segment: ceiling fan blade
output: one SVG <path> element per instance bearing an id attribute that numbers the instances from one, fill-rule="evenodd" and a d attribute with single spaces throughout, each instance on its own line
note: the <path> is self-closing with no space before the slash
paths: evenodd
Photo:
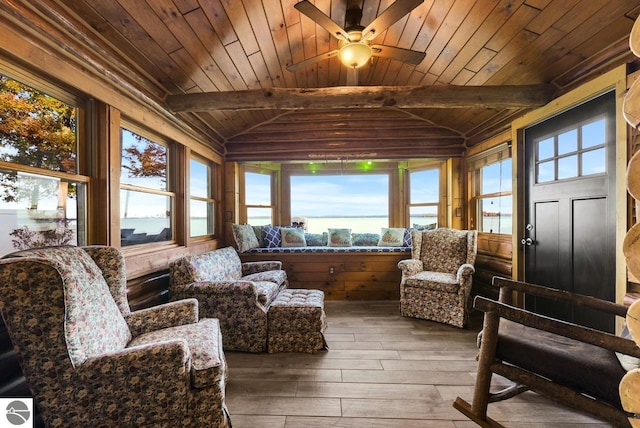
<path id="1" fill-rule="evenodd" d="M 294 7 L 302 13 L 322 27 L 336 38 L 348 40 L 348 34 L 336 23 L 314 5 L 307 0 L 295 3 Z"/>
<path id="2" fill-rule="evenodd" d="M 367 26 L 366 26 L 362 32 L 364 40 L 370 40 L 381 33 L 400 19 L 409 13 L 418 6 L 423 3 L 424 0 L 397 0 L 386 9 Z"/>
<path id="3" fill-rule="evenodd" d="M 357 86 L 358 84 L 358 75 L 359 73 L 357 68 L 352 68 L 348 67 L 346 71 L 346 86 Z"/>
<path id="4" fill-rule="evenodd" d="M 372 45 L 372 55 L 375 56 L 384 58 L 393 59 L 415 65 L 420 64 L 427 53 L 418 51 L 383 45 Z"/>
<path id="5" fill-rule="evenodd" d="M 298 63 L 287 66 L 287 70 L 294 72 L 313 64 L 314 64 L 323 60 L 329 59 L 337 55 L 339 51 L 335 50 L 329 52 L 312 57 L 302 61 Z"/>

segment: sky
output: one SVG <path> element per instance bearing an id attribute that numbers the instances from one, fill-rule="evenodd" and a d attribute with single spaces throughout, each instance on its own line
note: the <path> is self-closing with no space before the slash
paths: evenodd
<path id="1" fill-rule="evenodd" d="M 323 217 L 350 216 L 388 216 L 389 206 L 389 175 L 372 172 L 358 174 L 330 175 L 303 175 L 291 177 L 291 216 Z M 412 198 L 425 202 L 438 201 L 438 174 L 436 169 L 417 173 L 413 180 L 423 185 L 417 185 L 412 188 Z M 247 192 L 247 204 L 270 204 L 269 176 L 260 174 L 247 173 L 245 177 Z"/>

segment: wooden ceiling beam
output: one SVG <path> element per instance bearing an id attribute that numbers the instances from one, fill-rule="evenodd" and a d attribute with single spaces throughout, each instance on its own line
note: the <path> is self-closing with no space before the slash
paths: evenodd
<path id="1" fill-rule="evenodd" d="M 442 147 L 438 148 L 432 147 L 430 148 L 418 149 L 414 148 L 406 149 L 379 149 L 359 150 L 349 149 L 330 151 L 307 150 L 284 152 L 277 152 L 227 153 L 225 157 L 226 161 L 289 161 L 293 160 L 304 161 L 317 161 L 341 159 L 354 161 L 372 158 L 379 159 L 401 159 L 424 158 L 440 158 L 461 157 L 465 149 L 461 147 Z"/>
<path id="2" fill-rule="evenodd" d="M 452 85 L 434 86 L 407 86 L 403 87 L 381 86 L 361 86 L 314 88 L 274 88 L 240 91 L 233 91 L 169 95 L 166 100 L 168 107 L 175 112 L 195 112 L 225 110 L 231 111 L 274 109 L 287 110 L 320 109 L 375 108 L 391 107 L 402 108 L 459 108 L 463 107 L 506 108 L 525 108 L 542 106 L 552 100 L 557 88 L 548 84 L 517 86 L 456 86 Z"/>

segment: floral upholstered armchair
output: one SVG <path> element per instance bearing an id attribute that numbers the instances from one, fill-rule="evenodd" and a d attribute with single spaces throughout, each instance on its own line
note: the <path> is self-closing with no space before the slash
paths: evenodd
<path id="1" fill-rule="evenodd" d="M 402 272 L 400 288 L 400 309 L 402 315 L 445 323 L 462 328 L 468 320 L 468 304 L 477 249 L 477 230 L 459 230 L 448 228 L 439 228 L 434 230 L 412 231 L 412 259 L 399 261 L 398 266 Z"/>
<path id="2" fill-rule="evenodd" d="M 199 302 L 201 312 L 203 316 L 219 319 L 223 336 L 225 350 L 256 352 L 264 352 L 267 347 L 267 312 L 280 291 L 288 287 L 287 275 L 280 261 L 241 262 L 236 250 L 231 246 L 204 253 L 183 257 L 170 263 L 170 300 L 196 298 Z"/>
<path id="3" fill-rule="evenodd" d="M 52 427 L 68 427 L 113 426 L 124 427 L 229 426 L 230 422 L 224 401 L 227 372 L 218 319 L 198 319 L 198 304 L 195 298 L 132 312 L 127 302 L 124 260 L 119 250 L 112 247 L 50 247 L 17 252 L 0 259 L 0 308 L 22 369 L 46 425 Z"/>

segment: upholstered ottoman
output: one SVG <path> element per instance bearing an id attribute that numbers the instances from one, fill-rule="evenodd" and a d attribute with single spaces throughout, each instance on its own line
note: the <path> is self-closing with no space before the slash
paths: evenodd
<path id="1" fill-rule="evenodd" d="M 312 353 L 327 347 L 323 334 L 325 326 L 324 299 L 324 293 L 320 290 L 298 289 L 285 289 L 280 292 L 270 307 L 267 315 L 268 333 L 268 353 L 289 352 L 303 352 Z"/>

